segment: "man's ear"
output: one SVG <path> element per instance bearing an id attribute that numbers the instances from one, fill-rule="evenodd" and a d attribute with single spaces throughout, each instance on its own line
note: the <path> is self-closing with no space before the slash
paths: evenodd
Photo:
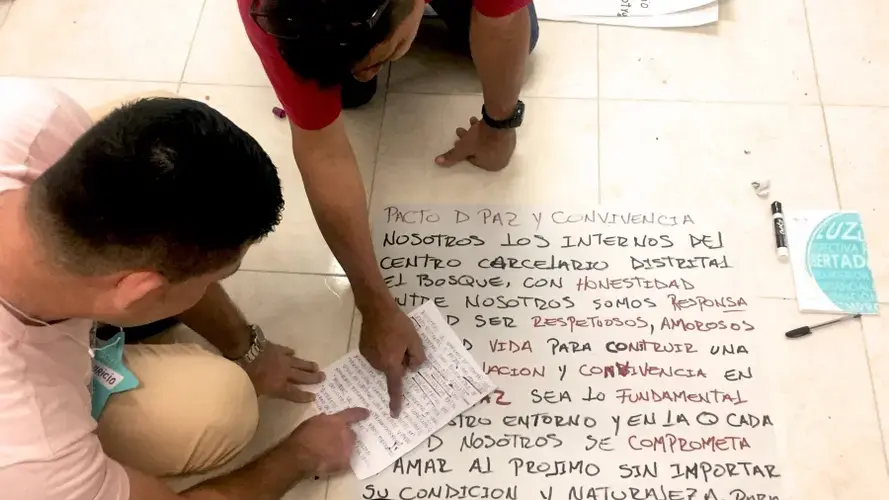
<path id="1" fill-rule="evenodd" d="M 140 271 L 126 274 L 117 282 L 114 298 L 114 306 L 116 310 L 123 311 L 128 309 L 135 303 L 141 300 L 147 296 L 163 288 L 167 281 L 163 276 L 155 272 L 147 271 Z"/>

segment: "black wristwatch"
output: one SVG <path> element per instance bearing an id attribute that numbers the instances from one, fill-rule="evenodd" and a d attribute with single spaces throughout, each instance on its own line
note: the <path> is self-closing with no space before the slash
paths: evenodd
<path id="1" fill-rule="evenodd" d="M 485 124 L 494 129 L 514 129 L 519 127 L 522 125 L 525 108 L 525 104 L 520 100 L 519 100 L 511 116 L 508 117 L 502 120 L 495 120 L 489 116 L 484 106 L 482 108 L 482 117 Z"/>

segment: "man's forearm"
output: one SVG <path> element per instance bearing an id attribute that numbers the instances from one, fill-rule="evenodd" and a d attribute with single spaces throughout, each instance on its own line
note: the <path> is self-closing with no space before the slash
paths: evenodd
<path id="1" fill-rule="evenodd" d="M 470 41 L 472 56 L 482 84 L 486 111 L 493 119 L 506 119 L 514 112 L 523 83 L 525 70 L 530 49 L 531 24 L 528 8 L 524 8 L 506 16 L 495 18 L 485 16 L 473 9 L 471 18 Z"/>
<path id="2" fill-rule="evenodd" d="M 364 316 L 383 309 L 394 307 L 394 303 L 379 271 L 371 238 L 366 195 L 360 173 L 340 118 L 323 131 L 294 131 L 294 151 L 302 175 L 307 196 L 320 230 L 323 236 L 351 282 L 357 306 Z M 313 144 L 311 148 L 305 147 L 305 143 Z"/>
<path id="3" fill-rule="evenodd" d="M 345 182 L 339 182 L 343 189 L 339 191 L 337 196 L 331 196 L 330 193 L 320 192 L 310 195 L 311 205 L 321 232 L 351 282 L 357 306 L 364 315 L 394 305 L 378 268 L 370 234 L 367 209 L 363 204 L 352 203 L 352 199 L 364 194 L 362 187 L 347 186 Z M 307 186 L 307 191 L 313 189 Z"/>
<path id="4" fill-rule="evenodd" d="M 295 458 L 294 452 L 286 447 L 293 445 L 286 440 L 244 467 L 226 475 L 209 480 L 181 493 L 181 497 L 191 500 L 278 500 L 291 488 L 308 474 Z"/>
<path id="5" fill-rule="evenodd" d="M 206 339 L 221 351 L 224 356 L 233 359 L 243 356 L 251 346 L 252 334 L 249 323 L 219 283 L 213 283 L 208 288 L 201 300 L 193 307 L 179 315 L 178 319 L 184 324 Z"/>
<path id="6" fill-rule="evenodd" d="M 174 492 L 160 479 L 124 465 L 129 481 L 129 500 L 278 500 L 299 481 L 312 475 L 305 459 L 300 458 L 298 451 L 290 448 L 295 445 L 287 439 L 242 468 L 227 474 L 205 481 L 178 494 Z"/>

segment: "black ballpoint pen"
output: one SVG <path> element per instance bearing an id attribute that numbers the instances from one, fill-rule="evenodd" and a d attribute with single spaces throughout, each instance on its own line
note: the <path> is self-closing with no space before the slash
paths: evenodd
<path id="1" fill-rule="evenodd" d="M 785 333 L 786 338 L 800 338 L 811 334 L 814 330 L 835 324 L 841 322 L 852 319 L 860 318 L 862 315 L 859 313 L 856 314 L 839 318 L 812 326 L 805 326 L 791 330 Z"/>

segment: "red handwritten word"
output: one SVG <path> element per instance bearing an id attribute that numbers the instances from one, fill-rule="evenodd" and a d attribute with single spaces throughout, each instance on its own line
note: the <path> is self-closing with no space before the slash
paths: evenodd
<path id="1" fill-rule="evenodd" d="M 629 436 L 627 441 L 630 448 L 637 452 L 647 450 L 665 453 L 690 452 L 702 451 L 710 452 L 738 451 L 752 448 L 745 437 L 727 436 L 722 437 L 712 436 L 702 438 L 688 439 L 668 433 L 664 435 L 650 438 L 641 437 L 634 435 Z"/>
<path id="2" fill-rule="evenodd" d="M 684 331 L 694 331 L 705 332 L 717 330 L 748 331 L 756 330 L 754 326 L 745 320 L 737 322 L 717 321 L 686 320 L 680 318 L 676 319 L 664 317 L 661 324 L 661 330 L 669 330 L 680 329 Z"/>
<path id="3" fill-rule="evenodd" d="M 649 323 L 641 317 L 631 318 L 622 318 L 614 317 L 606 318 L 597 316 L 587 317 L 577 317 L 573 316 L 563 317 L 549 317 L 533 316 L 532 320 L 534 328 L 551 327 L 568 327 L 572 333 L 577 328 L 627 327 L 640 329 L 649 327 Z"/>
<path id="4" fill-rule="evenodd" d="M 491 396 L 496 396 L 493 402 L 497 405 L 504 406 L 511 405 L 511 402 L 505 399 L 505 395 L 504 390 L 496 389 L 490 394 L 481 399 L 481 402 L 488 403 L 492 403 Z"/>
<path id="5" fill-rule="evenodd" d="M 701 296 L 696 296 L 683 298 L 679 298 L 674 294 L 667 294 L 674 311 L 680 311 L 692 308 L 702 312 L 707 309 L 712 308 L 724 309 L 724 312 L 733 312 L 746 310 L 748 304 L 743 297 L 734 298 L 732 297 L 720 297 L 712 298 Z"/>
<path id="6" fill-rule="evenodd" d="M 599 366 L 583 364 L 578 369 L 579 374 L 583 376 L 602 376 L 603 378 L 628 377 L 638 377 L 671 378 L 675 377 L 686 378 L 706 378 L 707 376 L 703 370 L 699 368 L 671 367 L 664 368 L 652 365 L 647 362 L 641 365 L 633 365 L 628 362 L 624 363 L 617 362 L 612 365 Z"/>
<path id="7" fill-rule="evenodd" d="M 642 402 L 680 402 L 710 404 L 730 403 L 736 405 L 748 403 L 748 401 L 743 398 L 738 390 L 731 393 L 715 389 L 702 392 L 672 391 L 648 389 L 634 392 L 629 389 L 625 388 L 615 390 L 617 399 L 623 404 L 632 404 Z"/>

